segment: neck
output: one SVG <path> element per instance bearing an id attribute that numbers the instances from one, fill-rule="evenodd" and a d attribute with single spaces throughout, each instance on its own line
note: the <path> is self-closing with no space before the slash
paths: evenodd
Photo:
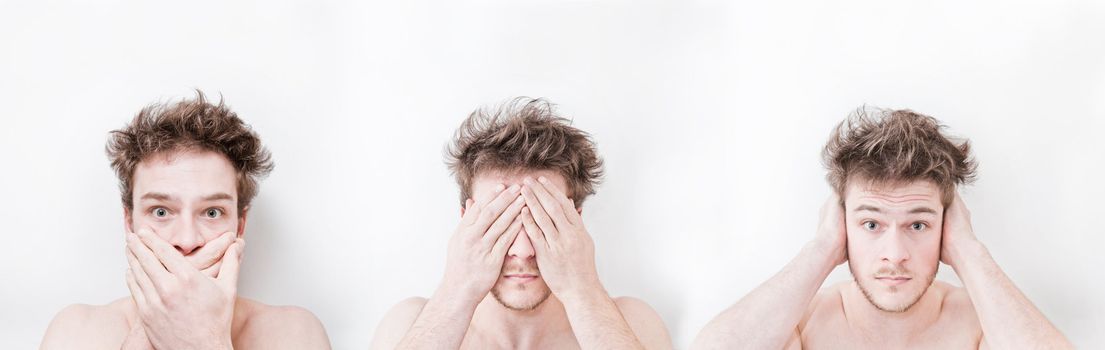
<path id="1" fill-rule="evenodd" d="M 532 310 L 521 311 L 508 309 L 499 303 L 492 295 L 488 294 L 478 305 L 473 315 L 466 337 L 473 337 L 479 339 L 481 343 L 499 344 L 504 348 L 537 348 L 541 341 L 552 334 L 571 331 L 563 304 L 552 294 L 542 303 Z"/>
<path id="2" fill-rule="evenodd" d="M 875 339 L 885 343 L 907 342 L 910 338 L 918 335 L 938 320 L 941 311 L 944 294 L 936 284 L 929 286 L 919 300 L 907 310 L 902 312 L 892 312 L 880 310 L 865 298 L 855 281 L 845 287 L 842 293 L 843 306 L 847 321 L 850 327 L 871 339 Z"/>

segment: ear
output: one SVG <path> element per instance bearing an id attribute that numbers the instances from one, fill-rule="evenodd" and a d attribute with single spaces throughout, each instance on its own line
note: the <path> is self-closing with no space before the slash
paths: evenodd
<path id="1" fill-rule="evenodd" d="M 133 223 L 132 210 L 124 205 L 123 210 L 124 214 L 123 219 L 124 217 L 124 222 L 125 234 L 134 232 L 133 227 Z"/>
<path id="2" fill-rule="evenodd" d="M 247 221 L 247 217 L 248 213 L 251 208 L 250 206 L 247 206 L 242 209 L 238 218 L 238 223 L 236 235 L 237 238 L 240 238 L 244 237 L 244 233 Z"/>
<path id="3" fill-rule="evenodd" d="M 582 214 L 583 208 L 582 207 L 578 207 L 576 208 L 578 215 L 579 213 L 582 217 Z"/>

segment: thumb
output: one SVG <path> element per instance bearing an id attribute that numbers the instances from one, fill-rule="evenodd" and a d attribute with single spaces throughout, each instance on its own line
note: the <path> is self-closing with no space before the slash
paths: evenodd
<path id="1" fill-rule="evenodd" d="M 245 244 L 244 240 L 239 238 L 236 242 L 231 245 L 226 251 L 222 259 L 222 263 L 216 280 L 225 290 L 236 291 L 236 286 L 239 275 L 241 259 Z"/>

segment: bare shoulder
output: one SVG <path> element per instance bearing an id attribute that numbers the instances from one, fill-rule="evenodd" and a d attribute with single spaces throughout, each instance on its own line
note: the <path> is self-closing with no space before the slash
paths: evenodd
<path id="1" fill-rule="evenodd" d="M 815 324 L 837 315 L 842 314 L 843 307 L 842 290 L 850 285 L 851 281 L 842 281 L 819 290 L 809 304 L 805 314 L 798 328 L 805 328 L 812 319 Z"/>
<path id="2" fill-rule="evenodd" d="M 48 327 L 40 348 L 45 349 L 70 349 L 74 348 L 93 349 L 117 349 L 123 342 L 129 330 L 129 325 L 126 312 L 130 298 L 122 298 L 111 303 L 104 305 L 73 304 L 59 311 Z"/>
<path id="3" fill-rule="evenodd" d="M 401 301 L 391 308 L 379 322 L 376 328 L 371 345 L 370 349 L 392 349 L 399 344 L 419 316 L 428 299 L 419 297 L 411 297 Z"/>
<path id="4" fill-rule="evenodd" d="M 934 281 L 933 287 L 937 288 L 945 294 L 943 301 L 943 305 L 944 309 L 953 308 L 953 312 L 974 314 L 974 306 L 966 289 L 961 287 L 956 286 L 940 281 Z"/>
<path id="5" fill-rule="evenodd" d="M 790 349 L 799 349 L 807 345 L 813 340 L 833 335 L 837 327 L 844 319 L 842 291 L 849 286 L 852 281 L 843 281 L 824 288 L 818 291 L 810 302 L 802 318 L 793 333 L 785 348 Z"/>
<path id="6" fill-rule="evenodd" d="M 672 349 L 672 342 L 669 333 L 660 315 L 647 303 L 637 298 L 621 296 L 613 299 L 620 312 L 636 336 L 642 343 L 646 349 Z"/>
<path id="7" fill-rule="evenodd" d="M 234 341 L 235 348 L 280 349 L 330 349 L 329 340 L 324 327 L 320 320 L 310 311 L 304 308 L 296 306 L 280 306 L 268 305 L 252 300 L 244 298 L 239 298 L 235 307 L 236 318 L 233 333 L 236 334 Z"/>
<path id="8" fill-rule="evenodd" d="M 944 297 L 941 304 L 941 314 L 940 318 L 956 324 L 957 328 L 969 327 L 969 329 L 982 329 L 970 297 L 965 288 L 956 286 L 940 281 L 935 281 L 931 288 L 935 288 L 943 293 Z"/>

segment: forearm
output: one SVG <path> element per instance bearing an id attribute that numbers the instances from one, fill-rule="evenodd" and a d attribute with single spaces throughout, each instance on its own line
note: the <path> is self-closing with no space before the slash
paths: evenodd
<path id="1" fill-rule="evenodd" d="M 781 349 L 793 335 L 808 306 L 825 279 L 835 266 L 828 246 L 816 241 L 808 243 L 795 258 L 779 272 L 714 319 L 701 331 L 693 345 L 694 349 L 726 349 L 737 348 L 760 349 Z"/>
<path id="2" fill-rule="evenodd" d="M 955 261 L 959 262 L 955 268 L 956 273 L 965 286 L 976 311 L 983 330 L 983 336 L 991 348 L 1074 348 L 1069 342 L 1023 294 L 1012 282 L 996 263 L 984 245 L 977 241 L 960 245 L 956 252 Z"/>
<path id="3" fill-rule="evenodd" d="M 576 337 L 581 349 L 645 349 L 634 333 L 614 302 L 600 284 L 577 292 L 566 293 L 557 296 L 564 305 L 571 328 Z"/>
<path id="4" fill-rule="evenodd" d="M 474 295 L 442 285 L 427 302 L 412 325 L 396 348 L 401 349 L 456 349 L 460 347 L 470 323 L 476 307 L 480 299 Z"/>

